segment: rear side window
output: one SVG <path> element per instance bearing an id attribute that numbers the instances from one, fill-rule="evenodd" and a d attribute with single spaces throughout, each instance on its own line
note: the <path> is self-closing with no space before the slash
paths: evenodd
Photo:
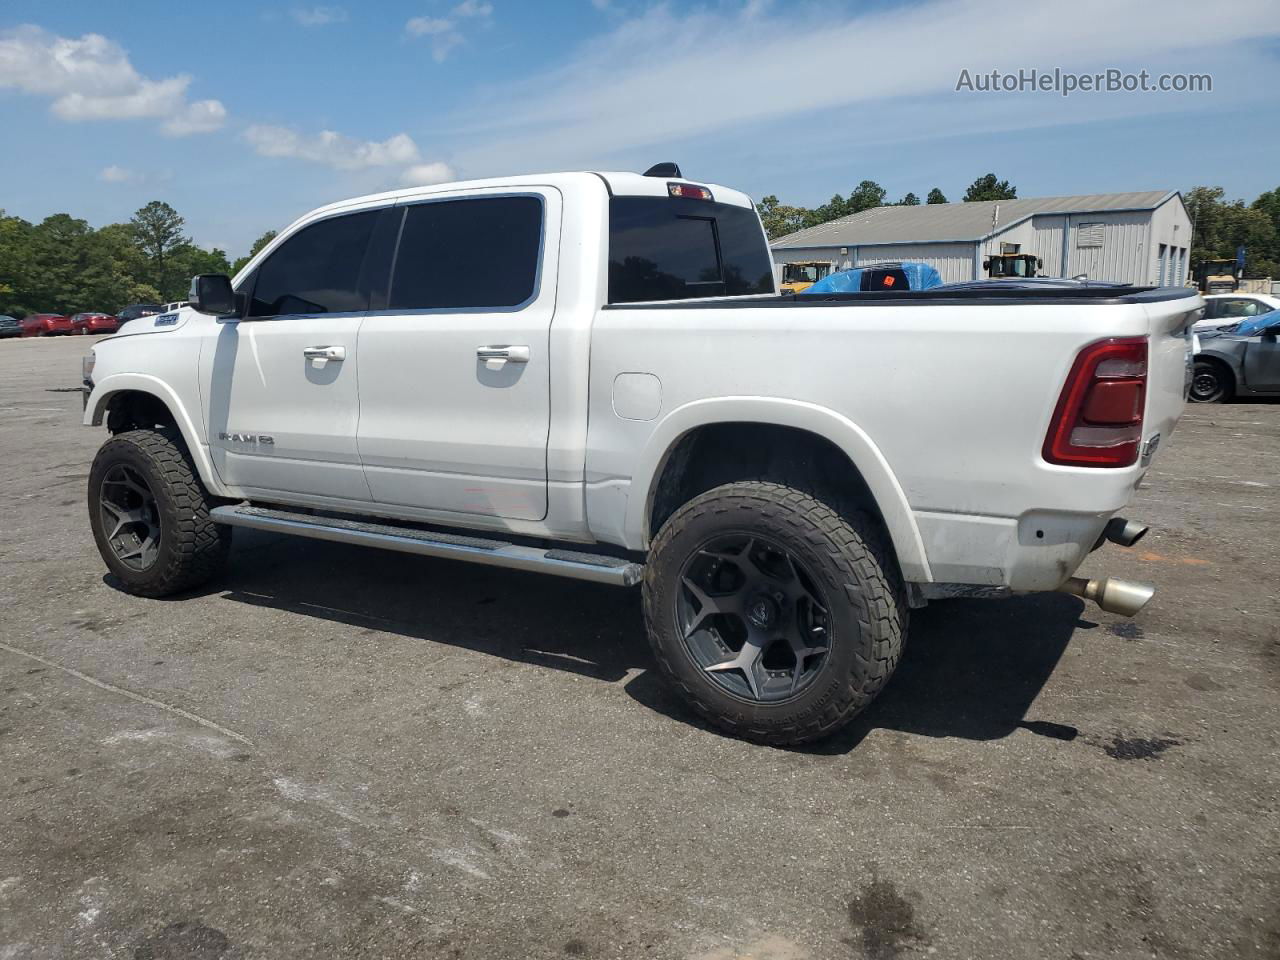
<path id="1" fill-rule="evenodd" d="M 757 215 L 752 209 L 688 198 L 664 197 L 613 197 L 610 202 L 609 303 L 623 303 L 773 293 L 772 260 Z"/>
<path id="2" fill-rule="evenodd" d="M 506 196 L 437 201 L 408 206 L 396 257 L 388 305 L 391 310 L 460 309 L 510 309 L 530 301 L 536 293 L 543 232 L 543 202 L 538 196 Z"/>
<path id="3" fill-rule="evenodd" d="M 290 237 L 258 268 L 249 316 L 270 316 L 364 311 L 368 309 L 368 292 L 360 288 L 361 269 L 379 211 L 371 210 L 326 219 L 306 227 Z"/>

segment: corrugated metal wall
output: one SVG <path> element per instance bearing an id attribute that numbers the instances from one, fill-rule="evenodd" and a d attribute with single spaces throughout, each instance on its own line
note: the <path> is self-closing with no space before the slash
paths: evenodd
<path id="1" fill-rule="evenodd" d="M 937 269 L 944 283 L 965 281 L 973 279 L 974 244 L 966 243 L 934 243 L 936 244 L 864 245 L 856 248 L 856 265 L 861 266 L 883 261 L 902 261 L 923 262 Z"/>
<path id="2" fill-rule="evenodd" d="M 1068 240 L 1068 264 L 1066 276 L 1072 277 L 1083 274 L 1092 280 L 1140 284 L 1148 283 L 1148 252 L 1145 248 L 1151 213 L 1138 212 L 1134 213 L 1103 213 L 1070 217 L 1070 234 Z M 1095 234 L 1100 234 L 1100 242 L 1092 246 L 1081 246 L 1081 239 L 1090 242 L 1096 239 Z M 1091 230 L 1091 225 L 1101 225 L 1097 231 Z"/>
<path id="3" fill-rule="evenodd" d="M 973 280 L 973 256 L 974 244 L 953 242 L 930 244 L 868 245 L 847 248 L 847 254 L 840 254 L 840 247 L 820 248 L 784 248 L 772 250 L 776 265 L 791 262 L 823 261 L 832 263 L 835 271 L 886 261 L 909 261 L 926 263 L 938 270 L 944 283 Z"/>

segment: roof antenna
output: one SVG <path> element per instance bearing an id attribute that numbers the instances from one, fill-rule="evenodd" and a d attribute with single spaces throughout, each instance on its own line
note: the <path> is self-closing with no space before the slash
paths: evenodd
<path id="1" fill-rule="evenodd" d="M 649 177 L 666 178 L 683 178 L 683 175 L 678 165 L 674 162 L 661 162 L 652 166 L 644 172 L 643 176 Z"/>

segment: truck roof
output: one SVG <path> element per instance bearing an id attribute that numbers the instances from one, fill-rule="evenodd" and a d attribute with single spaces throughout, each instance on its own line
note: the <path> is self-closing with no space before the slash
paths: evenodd
<path id="1" fill-rule="evenodd" d="M 572 189 L 593 186 L 601 180 L 612 195 L 635 196 L 668 196 L 667 183 L 672 181 L 707 187 L 717 202 L 749 208 L 755 206 L 750 197 L 744 193 L 722 185 L 694 180 L 686 177 L 674 178 L 646 176 L 631 172 L 610 172 L 583 171 L 533 174 L 449 182 L 407 187 L 338 201 L 309 211 L 299 219 L 308 219 L 321 213 L 395 200 L 410 200 L 459 191 L 520 187 L 543 186 Z"/>

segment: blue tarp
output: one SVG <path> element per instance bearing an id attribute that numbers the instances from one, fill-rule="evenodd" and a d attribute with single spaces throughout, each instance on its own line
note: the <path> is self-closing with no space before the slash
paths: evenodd
<path id="1" fill-rule="evenodd" d="M 924 263 L 912 262 L 904 262 L 900 264 L 869 264 L 864 267 L 833 273 L 806 289 L 804 294 L 842 293 L 860 292 L 863 276 L 866 271 L 891 266 L 895 269 L 901 269 L 908 281 L 908 290 L 923 290 L 942 285 L 941 277 L 936 269 Z"/>

